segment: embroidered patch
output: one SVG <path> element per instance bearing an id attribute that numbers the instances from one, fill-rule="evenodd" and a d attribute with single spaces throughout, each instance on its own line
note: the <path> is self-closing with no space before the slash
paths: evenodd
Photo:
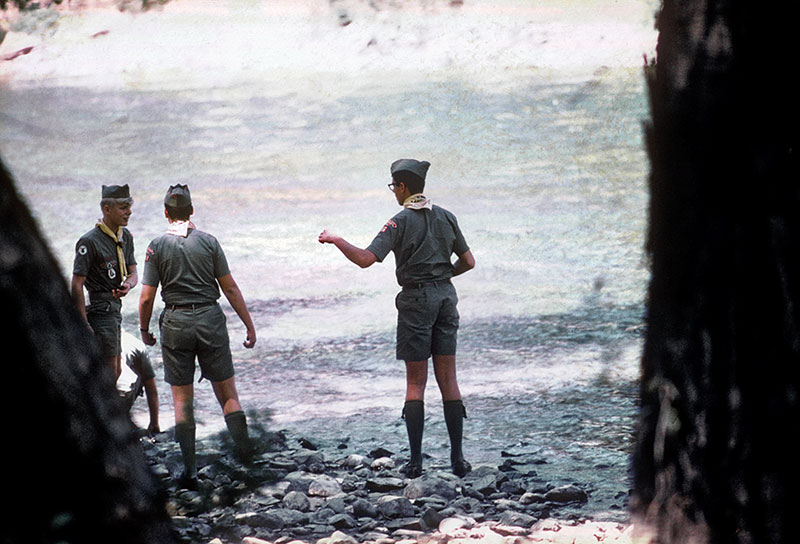
<path id="1" fill-rule="evenodd" d="M 88 249 L 86 245 L 82 245 L 78 247 L 77 253 L 82 256 L 86 255 L 88 253 Z"/>
<path id="2" fill-rule="evenodd" d="M 150 261 L 150 257 L 154 254 L 154 251 L 151 246 L 148 246 L 145 257 L 145 262 L 149 262 Z"/>
<path id="3" fill-rule="evenodd" d="M 381 230 L 380 232 L 383 233 L 387 231 L 389 227 L 396 229 L 397 229 L 397 225 L 394 221 L 390 219 L 384 226 Z"/>

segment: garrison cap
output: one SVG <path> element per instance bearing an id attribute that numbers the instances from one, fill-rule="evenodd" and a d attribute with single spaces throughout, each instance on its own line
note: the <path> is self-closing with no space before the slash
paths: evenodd
<path id="1" fill-rule="evenodd" d="M 129 184 L 121 185 L 108 185 L 110 186 L 102 185 L 101 198 L 128 199 L 132 198 L 130 195 Z"/>
<path id="2" fill-rule="evenodd" d="M 401 171 L 408 171 L 418 176 L 423 180 L 425 180 L 426 174 L 430 165 L 430 163 L 426 161 L 420 161 L 413 159 L 399 159 L 392 163 L 391 168 L 391 174 Z"/>
<path id="3" fill-rule="evenodd" d="M 170 186 L 164 200 L 164 204 L 166 207 L 177 208 L 185 208 L 191 206 L 191 197 L 189 189 L 187 185 L 182 185 L 181 184 Z"/>

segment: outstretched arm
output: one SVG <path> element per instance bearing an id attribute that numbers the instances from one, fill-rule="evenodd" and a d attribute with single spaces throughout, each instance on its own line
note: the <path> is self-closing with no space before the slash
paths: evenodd
<path id="1" fill-rule="evenodd" d="M 369 250 L 356 247 L 337 235 L 324 230 L 320 235 L 318 239 L 320 243 L 330 243 L 336 246 L 349 260 L 362 268 L 366 268 L 377 262 L 377 257 Z"/>
<path id="2" fill-rule="evenodd" d="M 257 339 L 254 324 L 248 310 L 243 296 L 231 273 L 216 279 L 217 280 L 223 293 L 247 329 L 246 338 L 242 345 L 247 348 L 252 348 L 255 344 Z"/>

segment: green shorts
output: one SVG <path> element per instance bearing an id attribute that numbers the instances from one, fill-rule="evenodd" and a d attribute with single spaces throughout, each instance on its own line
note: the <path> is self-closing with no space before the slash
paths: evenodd
<path id="1" fill-rule="evenodd" d="M 99 347 L 101 356 L 107 359 L 121 354 L 121 324 L 122 320 L 121 313 L 121 301 L 116 299 L 115 300 L 101 301 L 95 302 L 86 307 L 87 319 L 91 327 Z"/>
<path id="2" fill-rule="evenodd" d="M 234 376 L 234 372 L 225 315 L 221 307 L 217 303 L 193 309 L 173 309 L 165 308 L 160 319 L 161 343 L 166 382 L 176 386 L 189 385 L 193 383 L 196 359 L 200 367 L 201 377 L 216 382 L 225 380 Z"/>
<path id="3" fill-rule="evenodd" d="M 458 298 L 454 286 L 449 282 L 437 282 L 404 289 L 397 295 L 395 302 L 398 311 L 396 353 L 397 359 L 407 361 L 425 361 L 432 355 L 455 355 L 457 343 L 457 332 L 459 324 L 459 315 L 457 309 Z"/>

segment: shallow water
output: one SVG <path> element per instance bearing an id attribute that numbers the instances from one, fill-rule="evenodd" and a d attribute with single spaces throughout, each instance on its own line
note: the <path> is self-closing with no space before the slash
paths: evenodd
<path id="1" fill-rule="evenodd" d="M 586 80 L 557 83 L 534 70 L 517 74 L 495 87 L 457 76 L 414 82 L 315 74 L 282 89 L 279 81 L 240 80 L 227 86 L 163 89 L 129 87 L 101 90 L 59 85 L 7 88 L 0 99 L 0 150 L 69 278 L 74 241 L 97 220 L 100 184 L 130 182 L 135 202 L 131 226 L 141 267 L 147 242 L 166 228 L 161 202 L 168 184 L 189 183 L 195 202 L 195 224 L 219 237 L 259 329 L 256 349 L 242 349 L 243 328 L 229 309 L 229 322 L 242 402 L 254 419 L 271 428 L 291 428 L 325 444 L 349 444 L 343 451 L 365 453 L 380 446 L 401 453 L 407 440 L 400 416 L 404 387 L 402 364 L 393 359 L 395 281 L 392 260 L 361 271 L 330 246 L 318 245 L 316 235 L 326 227 L 363 247 L 398 208 L 386 186 L 390 162 L 408 155 L 431 161 L 427 195 L 456 214 L 477 261 L 477 269 L 455 280 L 460 299 L 459 379 L 467 408 L 465 451 L 473 463 L 501 463 L 504 455 L 524 454 L 540 459 L 534 468 L 546 481 L 587 485 L 593 494 L 584 514 L 622 519 L 622 496 L 627 490 L 627 467 L 633 436 L 646 271 L 643 258 L 647 169 L 640 129 L 647 103 L 638 69 L 602 69 Z M 431 372 L 425 444 L 433 465 L 446 462 L 448 441 Z M 196 389 L 200 434 L 216 432 L 223 425 L 209 387 L 204 382 Z M 171 426 L 171 405 L 157 348 L 150 350 L 159 373 L 162 429 Z M 135 332 L 138 287 L 123 305 L 125 327 Z M 147 421 L 144 401 L 133 409 L 137 422 Z"/>

